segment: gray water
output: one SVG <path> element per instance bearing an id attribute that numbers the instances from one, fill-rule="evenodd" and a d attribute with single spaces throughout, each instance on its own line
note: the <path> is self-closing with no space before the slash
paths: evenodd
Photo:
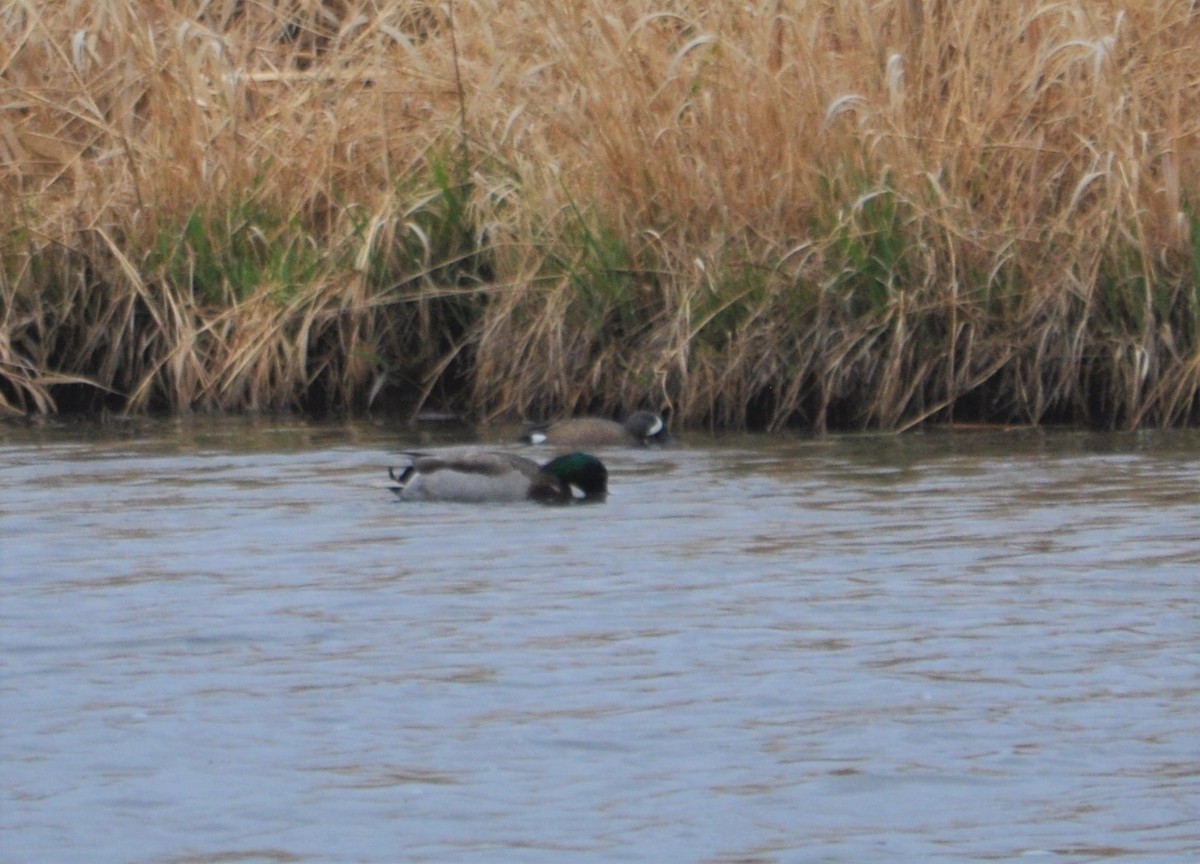
<path id="1" fill-rule="evenodd" d="M 0 430 L 0 862 L 626 862 L 1189 861 L 1200 857 L 1200 436 L 1187 433 L 1128 436 L 1027 432 L 834 437 L 822 440 L 693 437 L 666 451 L 605 451 L 613 495 L 595 507 L 472 506 L 398 502 L 383 488 L 383 469 L 402 448 L 439 442 L 382 427 L 228 424 Z"/>

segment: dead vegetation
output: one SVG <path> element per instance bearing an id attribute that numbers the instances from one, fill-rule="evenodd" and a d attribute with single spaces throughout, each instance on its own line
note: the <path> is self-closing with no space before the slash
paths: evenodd
<path id="1" fill-rule="evenodd" d="M 905 428 L 929 420 L 964 419 L 1133 426 L 1191 424 L 1200 419 L 1200 223 L 1200 10 L 1186 0 L 1147 3 L 872 0 L 742 3 L 457 0 L 453 3 L 274 0 L 111 0 L 57 4 L 0 0 L 0 412 L 195 410 L 362 410 L 393 393 L 412 411 L 433 400 L 482 419 L 670 406 L 679 425 Z"/>

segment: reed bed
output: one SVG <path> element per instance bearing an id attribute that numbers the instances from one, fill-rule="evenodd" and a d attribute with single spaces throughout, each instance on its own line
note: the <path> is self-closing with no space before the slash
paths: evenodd
<path id="1" fill-rule="evenodd" d="M 1200 8 L 1188 0 L 1015 2 L 984 0 L 769 0 L 759 3 L 670 0 L 460 0 L 437 4 L 400 0 L 65 0 L 0 0 L 0 412 L 362 410 L 399 400 L 409 412 L 436 404 L 481 420 L 669 406 L 677 426 L 905 429 L 929 421 L 1067 422 L 1122 427 L 1194 424 L 1200 417 Z"/>

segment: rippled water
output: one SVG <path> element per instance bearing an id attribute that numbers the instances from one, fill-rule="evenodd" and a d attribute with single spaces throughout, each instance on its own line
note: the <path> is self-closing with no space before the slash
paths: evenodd
<path id="1" fill-rule="evenodd" d="M 1200 857 L 1200 437 L 1193 434 L 1113 436 L 1073 433 L 980 433 L 790 440 L 694 438 L 668 451 L 608 451 L 613 493 L 606 505 L 586 508 L 488 507 L 395 502 L 382 486 L 384 465 L 416 438 L 377 427 L 225 424 L 179 428 L 0 430 L 0 862 L 623 862 L 1188 861 Z"/>

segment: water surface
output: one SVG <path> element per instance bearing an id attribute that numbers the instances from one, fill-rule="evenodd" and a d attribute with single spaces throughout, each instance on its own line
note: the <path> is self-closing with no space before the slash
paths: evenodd
<path id="1" fill-rule="evenodd" d="M 605 506 L 565 508 L 398 503 L 383 487 L 383 469 L 401 448 L 439 443 L 438 437 L 373 426 L 229 423 L 0 430 L 0 862 L 622 862 L 1185 861 L 1200 857 L 1200 612 L 1200 438 L 1194 434 L 975 433 L 785 439 L 692 437 L 670 450 L 604 451 L 613 493 Z"/>

